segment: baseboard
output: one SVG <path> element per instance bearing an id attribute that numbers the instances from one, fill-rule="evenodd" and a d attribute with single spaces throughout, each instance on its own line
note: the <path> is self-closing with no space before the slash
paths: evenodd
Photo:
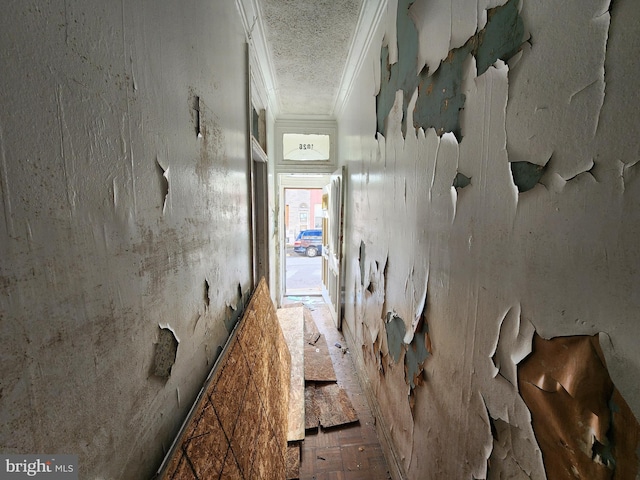
<path id="1" fill-rule="evenodd" d="M 342 322 L 342 332 L 349 347 L 356 364 L 355 368 L 360 385 L 365 394 L 368 404 L 375 419 L 376 430 L 387 464 L 389 468 L 389 472 L 393 480 L 403 480 L 407 478 L 406 474 L 393 445 L 393 442 L 390 436 L 390 430 L 387 426 L 384 417 L 381 413 L 380 407 L 370 382 L 366 374 L 365 365 L 361 347 L 357 345 L 347 323 L 348 322 Z"/>

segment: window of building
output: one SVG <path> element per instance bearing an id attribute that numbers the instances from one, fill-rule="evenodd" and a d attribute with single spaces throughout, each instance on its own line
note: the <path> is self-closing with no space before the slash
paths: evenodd
<path id="1" fill-rule="evenodd" d="M 293 134 L 285 133 L 283 136 L 283 156 L 284 160 L 304 161 L 328 161 L 330 158 L 330 135 L 308 134 Z"/>

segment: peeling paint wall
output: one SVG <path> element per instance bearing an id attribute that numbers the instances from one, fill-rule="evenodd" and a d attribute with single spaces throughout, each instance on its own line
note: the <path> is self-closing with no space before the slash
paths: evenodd
<path id="1" fill-rule="evenodd" d="M 247 170 L 245 34 L 234 2 L 157 1 L 81 2 L 10 1 L 0 19 L 0 193 L 0 327 L 2 376 L 0 392 L 0 451 L 8 453 L 78 453 L 81 478 L 149 478 L 163 457 L 242 310 L 251 289 Z"/>
<path id="2" fill-rule="evenodd" d="M 605 365 L 612 382 L 636 419 L 640 417 L 640 355 L 636 346 L 640 333 L 640 278 L 636 265 L 640 264 L 640 184 L 636 170 L 640 158 L 639 63 L 632 61 L 640 47 L 640 6 L 631 0 L 578 2 L 456 1 L 390 1 L 339 125 L 340 160 L 347 166 L 345 333 L 373 392 L 382 433 L 389 439 L 397 464 L 396 478 L 556 478 L 545 463 L 530 410 L 519 391 L 519 365 L 532 355 L 534 335 L 545 338 L 599 335 Z M 635 447 L 624 450 L 627 462 L 617 478 L 636 478 L 637 423 L 622 422 Z M 595 477 L 600 452 L 588 461 L 585 475 Z M 586 395 L 579 408 L 594 408 Z M 454 105 L 456 118 L 441 117 Z"/>

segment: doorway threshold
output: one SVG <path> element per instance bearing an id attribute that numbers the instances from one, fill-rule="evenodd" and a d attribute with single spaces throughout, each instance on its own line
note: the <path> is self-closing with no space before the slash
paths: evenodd
<path id="1" fill-rule="evenodd" d="M 315 296 L 322 297 L 322 293 L 321 288 L 287 288 L 285 296 L 289 297 L 292 296 Z"/>
<path id="2" fill-rule="evenodd" d="M 302 303 L 312 309 L 316 307 L 322 306 L 326 304 L 325 300 L 321 293 L 316 291 L 302 290 L 298 291 L 298 290 L 293 289 L 290 291 L 288 291 L 283 300 L 283 305 L 298 303 Z"/>

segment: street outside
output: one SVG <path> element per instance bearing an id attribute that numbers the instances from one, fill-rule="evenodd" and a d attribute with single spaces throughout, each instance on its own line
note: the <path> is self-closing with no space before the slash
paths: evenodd
<path id="1" fill-rule="evenodd" d="M 286 265 L 286 290 L 288 295 L 304 292 L 314 292 L 321 293 L 321 256 L 311 257 L 295 253 L 292 248 L 287 248 Z"/>

